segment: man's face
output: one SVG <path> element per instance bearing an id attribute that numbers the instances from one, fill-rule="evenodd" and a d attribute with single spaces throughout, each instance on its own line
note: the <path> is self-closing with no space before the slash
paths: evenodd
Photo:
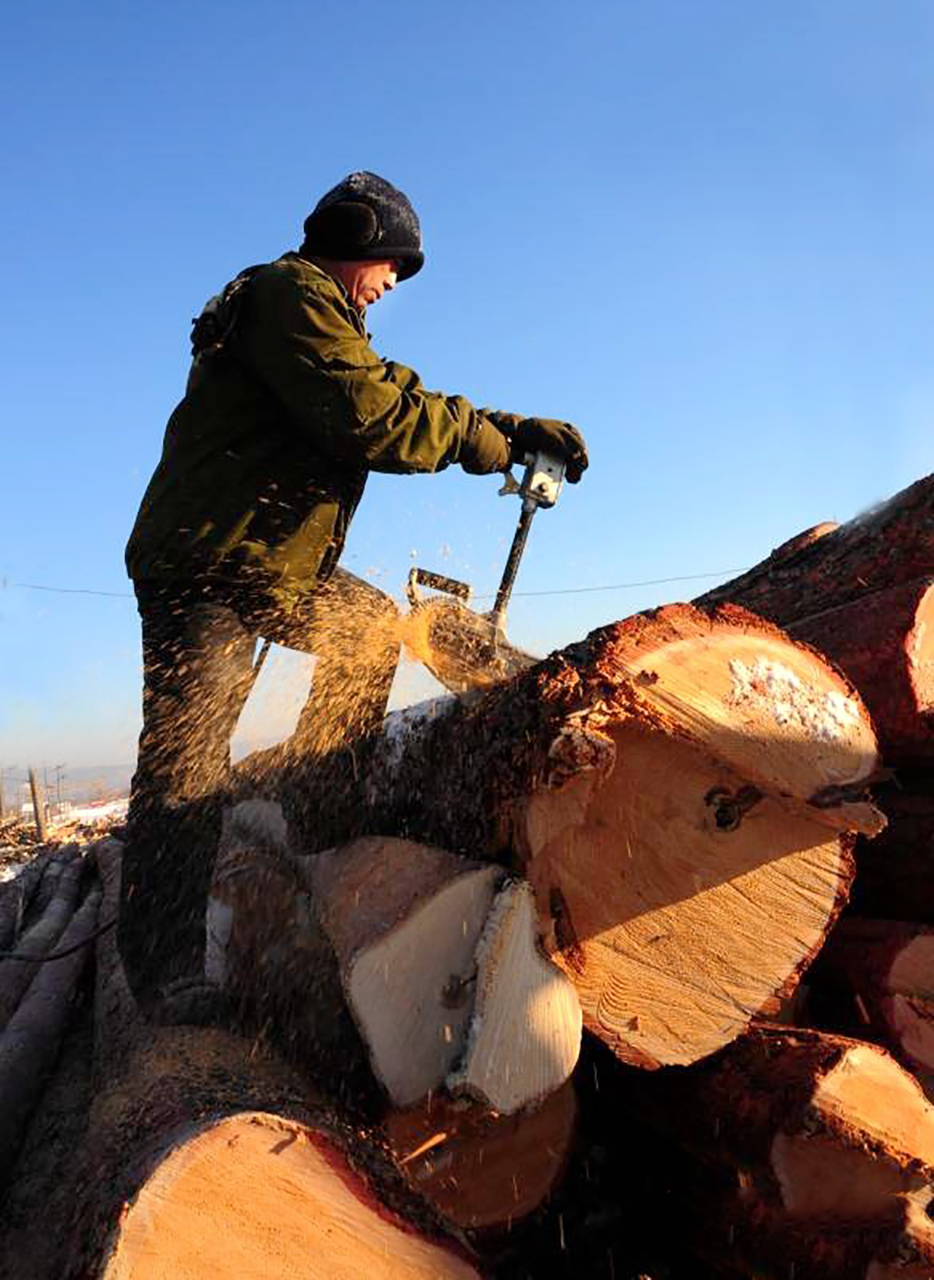
<path id="1" fill-rule="evenodd" d="M 353 304 L 359 311 L 380 300 L 384 293 L 393 289 L 397 283 L 398 263 L 392 259 L 372 261 L 344 262 L 335 264 L 334 274 L 339 278 L 347 290 Z"/>

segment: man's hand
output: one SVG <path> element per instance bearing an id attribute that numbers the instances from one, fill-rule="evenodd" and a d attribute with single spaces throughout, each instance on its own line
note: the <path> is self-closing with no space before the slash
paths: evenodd
<path id="1" fill-rule="evenodd" d="M 578 483 L 589 464 L 587 448 L 583 437 L 579 430 L 571 424 L 563 421 L 539 418 L 520 418 L 515 415 L 493 411 L 485 414 L 509 441 L 511 461 L 521 463 L 527 454 L 543 453 L 564 460 L 566 468 L 566 477 L 569 483 Z"/>

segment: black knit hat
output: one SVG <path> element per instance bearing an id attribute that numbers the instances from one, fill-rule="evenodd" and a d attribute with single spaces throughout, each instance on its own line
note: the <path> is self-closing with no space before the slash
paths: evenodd
<path id="1" fill-rule="evenodd" d="M 347 261 L 393 259 L 399 262 L 398 280 L 408 279 L 421 269 L 424 262 L 419 221 L 407 197 L 388 181 L 368 171 L 357 171 L 349 175 L 324 195 L 304 223 L 305 240 L 301 250 L 308 255 Z"/>

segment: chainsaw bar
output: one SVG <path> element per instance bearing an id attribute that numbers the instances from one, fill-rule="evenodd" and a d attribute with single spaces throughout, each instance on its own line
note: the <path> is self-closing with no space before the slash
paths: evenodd
<path id="1" fill-rule="evenodd" d="M 472 611 L 454 599 L 436 598 L 418 605 L 426 621 L 427 652 L 420 652 L 419 656 L 431 673 L 451 692 L 460 694 L 475 690 L 484 690 L 515 676 L 541 660 L 507 642 L 487 618 Z"/>

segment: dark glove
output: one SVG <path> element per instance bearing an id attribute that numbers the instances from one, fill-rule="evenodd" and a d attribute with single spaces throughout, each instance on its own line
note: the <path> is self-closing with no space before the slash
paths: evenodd
<path id="1" fill-rule="evenodd" d="M 509 441 L 511 461 L 521 463 L 526 455 L 541 452 L 565 461 L 567 481 L 573 484 L 578 482 L 589 465 L 587 449 L 582 435 L 573 425 L 562 421 L 538 418 L 520 418 L 515 415 L 495 412 L 486 415 Z"/>

